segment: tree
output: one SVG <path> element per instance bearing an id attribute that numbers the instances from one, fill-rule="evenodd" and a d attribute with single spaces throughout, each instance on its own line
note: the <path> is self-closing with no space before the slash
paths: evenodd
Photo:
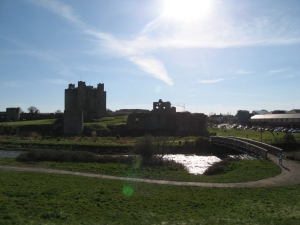
<path id="1" fill-rule="evenodd" d="M 34 106 L 31 106 L 27 109 L 28 113 L 40 113 L 40 110 L 38 109 Z"/>
<path id="2" fill-rule="evenodd" d="M 57 110 L 56 109 L 55 114 L 62 113 L 62 111 L 61 110 Z"/>
<path id="3" fill-rule="evenodd" d="M 172 140 L 171 142 L 167 136 L 155 137 L 154 137 L 150 135 L 146 135 L 142 137 L 136 142 L 136 143 L 134 147 L 134 153 L 140 155 L 146 163 L 150 161 L 150 159 L 154 157 L 159 160 L 162 160 L 164 155 L 168 153 L 173 142 Z"/>

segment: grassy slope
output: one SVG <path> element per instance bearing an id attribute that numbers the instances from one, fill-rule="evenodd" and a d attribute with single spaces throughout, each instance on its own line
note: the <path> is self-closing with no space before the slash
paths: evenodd
<path id="1" fill-rule="evenodd" d="M 57 119 L 49 119 L 45 120 L 37 120 L 23 121 L 7 122 L 0 122 L 0 127 L 1 125 L 6 126 L 16 126 L 33 125 L 49 125 L 53 124 L 56 120 Z"/>
<path id="2" fill-rule="evenodd" d="M 224 131 L 224 130 L 217 128 L 208 128 L 208 131 L 211 132 L 217 132 L 215 133 L 219 136 L 232 136 L 246 138 L 257 140 L 260 140 L 261 136 L 261 133 L 257 131 L 251 130 L 234 130 L 236 129 L 228 130 Z M 274 140 L 274 138 L 271 132 L 270 132 L 267 131 L 262 133 L 262 138 L 263 140 L 267 139 L 271 139 Z M 276 138 L 284 138 L 282 137 L 286 134 L 283 132 L 274 132 L 273 134 L 274 134 Z M 300 137 L 300 134 L 298 133 L 294 133 L 292 134 L 296 137 Z"/>
<path id="3" fill-rule="evenodd" d="M 0 171 L 0 224 L 299 224 L 300 214 L 300 185 L 286 187 L 264 188 L 213 188 L 158 185 L 133 182 L 90 178 L 67 175 L 62 175 Z"/>
<path id="4" fill-rule="evenodd" d="M 174 166 L 166 166 L 162 167 L 158 166 L 150 167 L 139 167 L 138 164 L 133 166 L 125 164 L 107 163 L 79 163 L 63 162 L 65 163 L 53 162 L 26 163 L 18 162 L 14 159 L 0 159 L 0 165 L 18 166 L 25 167 L 36 167 L 67 170 L 81 172 L 97 173 L 116 176 L 141 178 L 158 179 L 181 181 L 210 182 L 222 182 L 226 183 L 239 182 L 246 182 L 253 181 L 275 176 L 281 174 L 281 169 L 278 165 L 266 160 L 247 160 L 232 162 L 225 173 L 211 176 L 199 175 L 194 175 L 187 172 L 187 171 Z"/>
<path id="5" fill-rule="evenodd" d="M 86 123 L 84 125 L 91 128 L 91 129 L 98 130 L 108 130 L 107 126 L 112 126 L 116 125 L 125 124 L 127 123 L 127 116 L 117 116 L 113 117 L 105 117 L 101 119 L 101 121 Z"/>
<path id="6" fill-rule="evenodd" d="M 114 117 L 105 117 L 98 121 L 94 122 L 84 123 L 85 126 L 90 127 L 93 129 L 100 130 L 106 130 L 108 125 L 115 125 L 126 124 L 127 122 L 127 116 L 116 116 Z M 48 119 L 46 120 L 32 120 L 26 121 L 6 122 L 0 122 L 0 126 L 15 126 L 34 125 L 43 125 L 48 124 L 50 125 L 55 123 L 56 119 Z"/>

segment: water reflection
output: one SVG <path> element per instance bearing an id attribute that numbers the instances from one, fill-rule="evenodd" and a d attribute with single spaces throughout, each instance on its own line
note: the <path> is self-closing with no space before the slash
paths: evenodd
<path id="1" fill-rule="evenodd" d="M 169 154 L 171 155 L 165 155 L 164 158 L 167 159 L 174 160 L 174 161 L 182 164 L 187 168 L 189 173 L 197 175 L 198 174 L 203 174 L 207 168 L 211 166 L 213 163 L 217 162 L 222 161 L 222 159 L 216 156 L 207 156 L 187 155 L 179 154 L 175 155 Z M 236 159 L 249 160 L 254 159 L 253 157 L 246 154 L 239 154 L 237 155 L 229 155 L 229 157 L 236 158 Z"/>
<path id="2" fill-rule="evenodd" d="M 187 168 L 189 173 L 196 174 L 203 174 L 205 170 L 213 164 L 213 163 L 221 161 L 221 159 L 215 156 L 206 156 L 188 155 L 179 154 L 175 155 L 165 155 L 164 158 L 174 160 L 174 161 L 182 164 Z"/>
<path id="3" fill-rule="evenodd" d="M 18 156 L 22 153 L 24 152 L 20 151 L 16 151 L 4 150 L 0 150 L 0 158 L 14 158 Z"/>

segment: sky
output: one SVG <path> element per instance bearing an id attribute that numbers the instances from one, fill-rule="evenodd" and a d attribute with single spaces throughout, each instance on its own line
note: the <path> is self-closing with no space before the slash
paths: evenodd
<path id="1" fill-rule="evenodd" d="M 9 107 L 20 107 L 24 112 L 31 106 L 35 106 L 43 113 L 64 110 L 64 92 L 70 82 L 78 87 L 78 81 L 85 81 L 87 85 L 97 87 L 97 83 L 103 83 L 107 96 L 107 108 L 112 110 L 125 109 L 152 109 L 152 103 L 159 100 L 168 101 L 180 111 L 189 111 L 195 113 L 236 115 L 237 110 L 283 110 L 300 109 L 300 0 L 223 0 L 91 0 L 87 1 L 75 0 L 0 0 L 0 111 L 4 111 Z"/>

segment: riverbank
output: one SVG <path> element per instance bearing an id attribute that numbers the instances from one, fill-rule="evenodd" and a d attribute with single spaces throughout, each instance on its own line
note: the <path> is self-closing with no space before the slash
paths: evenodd
<path id="1" fill-rule="evenodd" d="M 0 222 L 6 224 L 109 224 L 219 224 L 298 224 L 300 218 L 299 214 L 300 208 L 299 204 L 300 198 L 299 185 L 283 187 L 248 188 L 226 188 L 182 186 L 162 185 L 125 180 L 96 179 L 96 178 L 71 175 L 5 171 L 0 170 L 1 199 Z"/>

